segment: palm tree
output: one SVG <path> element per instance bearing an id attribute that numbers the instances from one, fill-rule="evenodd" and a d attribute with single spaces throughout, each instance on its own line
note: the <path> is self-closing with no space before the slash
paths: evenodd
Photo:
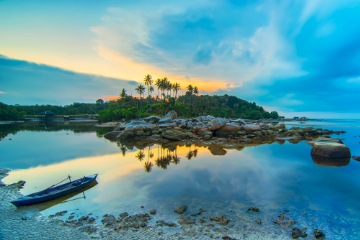
<path id="1" fill-rule="evenodd" d="M 149 88 L 150 95 L 148 96 L 151 96 L 151 93 L 154 92 L 154 88 L 155 87 L 151 86 Z"/>
<path id="2" fill-rule="evenodd" d="M 155 86 L 156 84 L 158 91 L 158 95 L 160 99 L 160 94 L 159 90 L 161 89 L 162 81 L 163 80 L 158 78 L 155 83 Z"/>
<path id="3" fill-rule="evenodd" d="M 180 84 L 179 83 L 175 83 L 172 85 L 173 91 L 175 98 L 177 98 L 177 94 L 180 89 L 181 91 Z"/>
<path id="4" fill-rule="evenodd" d="M 199 92 L 198 93 L 198 88 L 195 86 L 193 90 L 193 93 L 197 95 Z"/>
<path id="5" fill-rule="evenodd" d="M 152 76 L 148 74 L 146 76 L 145 74 L 144 82 L 147 87 L 148 95 L 149 96 L 150 94 L 149 93 L 150 87 L 153 83 Z"/>
<path id="6" fill-rule="evenodd" d="M 140 95 L 140 100 L 142 97 L 141 96 L 143 95 L 145 91 L 145 87 L 141 84 L 139 84 L 135 89 L 138 94 Z"/>
<path id="7" fill-rule="evenodd" d="M 188 92 L 187 90 L 187 94 L 192 95 L 192 94 L 194 90 L 193 86 L 191 84 L 187 86 Z"/>

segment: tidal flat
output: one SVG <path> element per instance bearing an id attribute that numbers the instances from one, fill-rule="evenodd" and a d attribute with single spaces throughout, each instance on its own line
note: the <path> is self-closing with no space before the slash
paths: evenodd
<path id="1" fill-rule="evenodd" d="M 15 131 L 5 136 L 0 143 L 0 150 L 5 157 L 1 167 L 13 169 L 2 181 L 7 185 L 0 187 L 2 192 L 1 211 L 14 220 L 8 221 L 2 220 L 0 236 L 6 239 L 16 239 L 27 234 L 35 238 L 50 231 L 54 239 L 62 238 L 60 234 L 69 234 L 76 239 L 92 238 L 115 239 L 148 238 L 159 239 L 291 239 L 296 233 L 299 238 L 311 239 L 322 236 L 315 230 L 320 230 L 327 239 L 356 239 L 360 237 L 358 230 L 360 207 L 358 203 L 360 183 L 356 176 L 360 168 L 359 162 L 352 160 L 341 166 L 334 166 L 330 163 L 314 161 L 310 154 L 312 148 L 304 140 L 297 143 L 286 141 L 234 149 L 224 146 L 215 149 L 203 144 L 188 142 L 175 146 L 150 145 L 140 149 L 110 142 L 103 138 L 103 132 L 99 133 L 92 129 L 70 128 L 51 130 L 51 126 L 41 129 L 30 129 Z M 70 174 L 74 178 L 93 173 L 99 173 L 98 184 L 85 192 L 86 199 L 80 194 L 58 204 L 41 208 L 33 208 L 17 209 L 8 202 L 15 197 L 45 188 Z M 344 134 L 333 136 L 340 138 L 351 149 L 352 155 L 359 155 L 359 129 L 357 124 L 341 123 L 333 123 L 315 122 L 316 125 L 338 131 L 345 130 Z M 10 185 L 20 180 L 26 180 L 25 186 L 19 190 L 16 185 Z M 34 226 L 38 224 L 45 227 L 38 230 L 27 228 L 27 224 Z M 182 211 L 174 211 L 182 207 Z M 60 228 L 67 230 L 56 231 Z"/>

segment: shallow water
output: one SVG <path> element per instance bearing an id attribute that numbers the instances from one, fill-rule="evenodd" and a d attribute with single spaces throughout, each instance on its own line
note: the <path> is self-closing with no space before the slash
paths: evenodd
<path id="1" fill-rule="evenodd" d="M 27 182 L 21 193 L 26 194 L 43 189 L 71 175 L 73 179 L 95 173 L 99 174 L 97 185 L 85 192 L 86 200 L 80 194 L 69 199 L 64 203 L 51 206 L 43 206 L 42 213 L 47 216 L 63 210 L 68 210 L 66 217 L 73 212 L 78 216 L 92 213 L 96 216 L 101 216 L 106 213 L 117 215 L 126 211 L 131 214 L 157 209 L 156 219 L 165 219 L 176 221 L 178 215 L 172 211 L 181 204 L 187 204 L 189 214 L 195 213 L 201 208 L 209 211 L 203 216 L 225 215 L 230 218 L 233 233 L 263 232 L 264 236 L 279 236 L 285 232 L 272 222 L 285 210 L 289 210 L 287 215 L 298 222 L 296 226 L 300 228 L 306 227 L 309 236 L 315 228 L 323 229 L 329 239 L 359 239 L 360 231 L 357 227 L 360 223 L 360 181 L 358 177 L 360 162 L 352 160 L 344 167 L 329 167 L 330 163 L 316 164 L 310 156 L 311 147 L 303 141 L 297 144 L 286 143 L 282 144 L 275 143 L 245 148 L 241 150 L 225 149 L 226 155 L 212 155 L 208 148 L 192 145 L 188 145 L 166 148 L 156 145 L 140 150 L 134 148 L 123 153 L 124 148 L 106 140 L 93 131 L 76 131 L 69 129 L 51 131 L 35 129 L 36 131 L 22 129 L 6 136 L 0 143 L 1 161 L 0 167 L 15 169 L 3 181 L 8 184 L 23 179 Z M 348 133 L 339 136 L 350 149 L 353 155 L 360 155 L 360 121 L 332 121 L 307 121 L 305 125 L 315 125 L 324 129 L 344 130 Z M 253 205 L 262 209 L 260 214 L 250 214 L 245 211 Z M 262 219 L 262 225 L 255 224 L 256 219 Z M 303 123 L 291 122 L 290 124 L 299 126 Z M 224 148 L 217 152 L 224 154 Z"/>

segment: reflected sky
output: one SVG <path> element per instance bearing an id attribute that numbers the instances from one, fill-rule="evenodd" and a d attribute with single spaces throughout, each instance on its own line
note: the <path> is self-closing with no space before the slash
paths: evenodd
<path id="1" fill-rule="evenodd" d="M 83 214 L 93 213 L 98 216 L 108 213 L 118 214 L 125 211 L 132 214 L 141 212 L 140 206 L 145 206 L 146 210 L 157 208 L 159 217 L 172 215 L 173 209 L 182 203 L 197 209 L 219 209 L 230 212 L 237 208 L 246 208 L 250 206 L 258 206 L 269 211 L 282 211 L 286 209 L 318 213 L 326 219 L 326 214 L 342 216 L 358 223 L 357 217 L 360 212 L 360 182 L 357 177 L 360 170 L 360 162 L 352 160 L 348 165 L 340 167 L 331 167 L 315 164 L 310 154 L 311 148 L 306 142 L 278 144 L 267 144 L 245 148 L 240 151 L 233 149 L 226 149 L 226 155 L 212 155 L 210 149 L 193 145 L 186 145 L 165 149 L 157 145 L 140 149 L 129 150 L 123 155 L 120 146 L 98 137 L 93 133 L 74 134 L 70 131 L 50 132 L 52 133 L 22 132 L 12 136 L 7 136 L 0 144 L 0 148 L 8 150 L 4 152 L 8 159 L 13 159 L 14 168 L 18 169 L 11 172 L 3 181 L 8 184 L 22 179 L 27 182 L 21 193 L 26 194 L 43 189 L 71 175 L 73 179 L 98 172 L 98 185 L 86 191 L 86 198 L 59 204 L 43 211 L 46 216 L 63 210 Z M 355 131 L 349 131 L 343 136 L 353 152 L 357 151 L 359 138 L 354 138 Z"/>

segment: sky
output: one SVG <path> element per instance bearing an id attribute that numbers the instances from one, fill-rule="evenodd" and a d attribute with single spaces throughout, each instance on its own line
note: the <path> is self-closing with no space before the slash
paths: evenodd
<path id="1" fill-rule="evenodd" d="M 174 1 L 158 0 L 148 1 L 76 0 L 49 1 L 39 0 L 0 0 L 0 102 L 25 105 L 49 103 L 63 105 L 75 102 L 94 102 L 99 98 L 108 99 L 119 94 L 122 88 L 135 95 L 135 86 L 143 81 L 145 74 L 151 74 L 154 79 L 166 77 L 172 82 L 179 82 L 183 90 L 189 84 L 197 86 L 201 94 L 218 95 L 228 94 L 256 103 L 271 111 L 275 110 L 286 116 L 360 118 L 359 104 L 360 74 L 360 0 L 295 0 L 291 1 L 283 0 L 192 0 Z"/>

